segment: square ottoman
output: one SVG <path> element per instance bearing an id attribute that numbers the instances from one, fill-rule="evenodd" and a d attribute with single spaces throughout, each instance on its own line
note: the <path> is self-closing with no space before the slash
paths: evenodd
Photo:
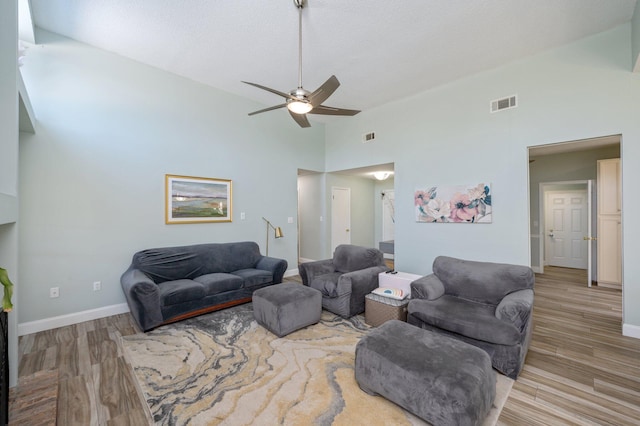
<path id="1" fill-rule="evenodd" d="M 282 283 L 256 290 L 252 297 L 254 317 L 259 324 L 280 338 L 292 332 L 316 323 L 320 320 L 322 308 L 322 295 L 320 291 L 297 283 Z"/>
<path id="2" fill-rule="evenodd" d="M 373 330 L 359 341 L 356 347 L 355 366 L 355 378 L 361 389 L 369 394 L 382 396 L 430 423 L 437 425 L 481 425 L 492 406 L 496 390 L 496 377 L 488 354 L 475 346 L 396 320 L 390 320 Z"/>

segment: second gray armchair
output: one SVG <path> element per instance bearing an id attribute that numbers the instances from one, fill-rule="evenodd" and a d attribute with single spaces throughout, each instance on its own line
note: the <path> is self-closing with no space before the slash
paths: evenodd
<path id="1" fill-rule="evenodd" d="M 513 379 L 517 378 L 524 364 L 532 332 L 532 312 L 534 297 L 534 272 L 527 266 L 471 261 L 441 256 L 435 259 L 433 265 L 433 273 L 411 283 L 412 298 L 408 306 L 408 322 L 419 327 L 447 335 L 466 342 L 485 350 L 491 357 L 494 368 Z"/>
<path id="2" fill-rule="evenodd" d="M 378 274 L 390 270 L 385 264 L 382 252 L 374 248 L 369 248 L 352 245 L 339 245 L 335 250 L 333 258 L 299 264 L 299 272 L 304 285 L 317 289 L 322 293 L 322 307 L 342 317 L 347 318 L 363 312 L 365 308 L 365 296 L 378 286 Z"/>

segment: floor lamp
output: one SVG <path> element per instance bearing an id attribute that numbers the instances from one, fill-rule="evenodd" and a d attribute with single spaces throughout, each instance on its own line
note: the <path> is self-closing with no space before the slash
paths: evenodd
<path id="1" fill-rule="evenodd" d="M 275 227 L 264 217 L 261 218 L 266 222 L 267 226 L 266 231 L 266 256 L 268 256 L 269 252 L 269 231 L 271 227 L 274 231 L 274 236 L 277 240 L 277 238 L 281 238 L 284 236 L 280 227 Z"/>

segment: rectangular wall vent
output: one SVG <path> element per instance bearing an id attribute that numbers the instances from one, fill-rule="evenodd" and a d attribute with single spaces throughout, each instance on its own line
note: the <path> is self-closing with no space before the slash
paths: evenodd
<path id="1" fill-rule="evenodd" d="M 365 133 L 363 136 L 363 143 L 367 143 L 372 141 L 375 140 L 376 136 L 375 137 L 375 132 L 368 132 L 370 133 Z"/>
<path id="2" fill-rule="evenodd" d="M 494 100 L 490 102 L 490 112 L 492 113 L 508 109 L 517 107 L 517 95 L 514 95 Z"/>

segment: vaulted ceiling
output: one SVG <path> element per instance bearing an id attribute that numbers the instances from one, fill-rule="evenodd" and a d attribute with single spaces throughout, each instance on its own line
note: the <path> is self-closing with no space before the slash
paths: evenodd
<path id="1" fill-rule="evenodd" d="M 334 73 L 343 84 L 326 103 L 335 106 L 365 110 L 564 44 L 613 28 L 632 19 L 637 0 L 307 0 L 303 12 L 303 86 L 312 91 Z M 188 1 L 129 0 L 20 0 L 30 5 L 33 25 L 76 40 L 268 105 L 280 103 L 281 99 L 270 93 L 242 84 L 241 80 L 258 83 L 286 92 L 296 88 L 298 79 L 298 11 L 292 0 L 194 0 Z M 21 19 L 21 25 L 28 25 L 28 20 Z"/>

